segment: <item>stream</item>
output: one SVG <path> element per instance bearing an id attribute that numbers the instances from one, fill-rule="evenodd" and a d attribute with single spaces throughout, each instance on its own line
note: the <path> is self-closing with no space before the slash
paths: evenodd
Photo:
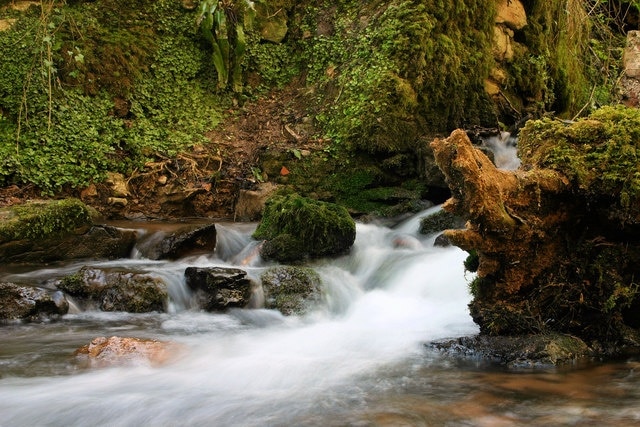
<path id="1" fill-rule="evenodd" d="M 183 273 L 187 266 L 219 266 L 243 268 L 254 279 L 270 266 L 251 254 L 255 245 L 250 236 L 256 224 L 217 224 L 218 242 L 215 253 L 172 261 L 149 261 L 137 255 L 114 261 L 85 261 L 52 266 L 15 269 L 0 266 L 0 281 L 34 284 L 75 272 L 84 265 L 149 271 L 167 282 L 170 298 L 168 313 L 139 314 L 73 310 L 56 322 L 0 324 L 0 427 L 73 426 L 541 426 L 563 425 L 624 426 L 640 424 L 640 360 L 632 359 L 559 368 L 513 371 L 485 360 L 447 356 L 425 346 L 429 341 L 475 334 L 478 330 L 468 313 L 470 275 L 462 268 L 466 253 L 459 249 L 434 247 L 435 236 L 418 235 L 419 217 L 435 212 L 435 207 L 392 228 L 373 224 L 357 224 L 357 240 L 348 256 L 309 264 L 320 274 L 325 288 L 325 303 L 305 316 L 283 316 L 275 311 L 256 308 L 209 314 L 192 308 Z M 80 365 L 72 353 L 98 336 L 115 335 L 176 342 L 186 350 L 171 363 L 157 367 L 143 363 L 94 370 Z M 147 234 L 161 232 L 164 227 L 144 229 Z M 120 226 L 142 227 L 134 222 Z"/>

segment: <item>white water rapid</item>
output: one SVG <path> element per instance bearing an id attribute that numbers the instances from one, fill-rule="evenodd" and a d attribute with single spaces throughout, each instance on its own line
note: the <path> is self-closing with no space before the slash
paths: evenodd
<path id="1" fill-rule="evenodd" d="M 313 264 L 327 289 L 326 306 L 304 317 L 284 317 L 272 310 L 236 310 L 223 314 L 204 313 L 188 309 L 188 296 L 180 275 L 185 266 L 237 265 L 256 278 L 265 267 L 258 262 L 245 262 L 250 230 L 228 226 L 219 228 L 219 246 L 214 257 L 201 257 L 173 262 L 146 262 L 142 260 L 123 260 L 99 265 L 144 266 L 171 281 L 172 308 L 168 314 L 141 314 L 84 312 L 67 315 L 61 322 L 41 325 L 17 325 L 0 328 L 4 350 L 0 350 L 0 426 L 254 426 L 347 425 L 352 408 L 364 409 L 369 394 L 386 392 L 385 376 L 399 368 L 398 381 L 434 356 L 422 345 L 430 340 L 472 334 L 478 331 L 468 315 L 468 280 L 462 268 L 466 253 L 456 248 L 435 248 L 432 244 L 434 236 L 418 236 L 418 216 L 395 229 L 358 223 L 356 243 L 348 257 Z M 93 336 L 130 336 L 167 340 L 182 344 L 186 350 L 175 362 L 159 367 L 140 365 L 88 370 L 70 366 L 72 349 L 88 343 Z"/>

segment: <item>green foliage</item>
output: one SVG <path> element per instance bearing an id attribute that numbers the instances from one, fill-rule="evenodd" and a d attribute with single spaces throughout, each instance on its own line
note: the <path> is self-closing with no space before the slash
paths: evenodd
<path id="1" fill-rule="evenodd" d="M 201 0 L 199 7 L 197 23 L 204 37 L 210 44 L 212 48 L 212 61 L 217 73 L 218 89 L 225 89 L 230 82 L 234 92 L 242 92 L 243 83 L 241 69 L 246 49 L 245 27 L 251 27 L 255 13 L 253 2 L 246 0 Z"/>
<path id="2" fill-rule="evenodd" d="M 472 250 L 468 252 L 469 254 L 463 263 L 466 271 L 473 273 L 477 272 L 477 271 L 479 267 L 479 257 L 476 251 Z"/>
<path id="3" fill-rule="evenodd" d="M 201 49 L 193 29 L 194 15 L 172 0 L 150 1 L 103 0 L 54 6 L 53 2 L 42 2 L 40 7 L 33 6 L 25 13 L 15 14 L 9 9 L 0 9 L 0 19 L 5 13 L 17 19 L 10 30 L 0 32 L 0 48 L 4 52 L 0 67 L 0 185 L 32 183 L 49 195 L 66 188 L 83 186 L 103 179 L 107 171 L 131 172 L 156 154 L 165 157 L 206 141 L 204 134 L 219 122 L 221 110 L 230 100 L 212 94 L 212 77 L 204 77 L 208 68 L 206 52 Z"/>
<path id="4" fill-rule="evenodd" d="M 597 0 L 583 2 L 576 0 L 555 0 L 546 2 L 525 2 L 528 24 L 523 28 L 521 36 L 527 46 L 519 45 L 514 46 L 514 59 L 507 64 L 509 79 L 506 85 L 507 93 L 517 95 L 529 103 L 520 114 L 540 117 L 544 112 L 553 111 L 560 117 L 571 118 L 588 113 L 600 106 L 614 102 L 618 97 L 616 85 L 619 77 L 624 37 L 623 32 L 614 30 L 618 12 L 608 8 L 612 2 Z"/>
<path id="5" fill-rule="evenodd" d="M 296 75 L 300 72 L 298 61 L 295 57 L 291 45 L 282 43 L 260 43 L 255 41 L 247 46 L 247 72 L 254 73 L 261 79 L 258 84 L 259 88 L 267 89 L 273 87 L 282 87 L 286 84 Z"/>
<path id="6" fill-rule="evenodd" d="M 640 110 L 618 106 L 616 107 L 604 107 L 596 111 L 586 118 L 570 123 L 547 118 L 536 121 L 531 121 L 523 128 L 519 142 L 519 148 L 523 162 L 560 171 L 569 177 L 577 186 L 584 195 L 590 198 L 615 198 L 620 206 L 625 209 L 630 208 L 640 201 L 640 164 L 638 157 L 640 146 Z"/>
<path id="7" fill-rule="evenodd" d="M 90 225 L 92 221 L 90 212 L 87 206 L 77 199 L 66 199 L 57 201 L 41 202 L 33 202 L 22 205 L 17 205 L 0 210 L 0 242 L 28 239 L 40 239 L 50 236 L 70 232 L 80 227 Z"/>
<path id="8" fill-rule="evenodd" d="M 333 29 L 301 40 L 300 49 L 308 66 L 307 80 L 321 88 L 318 103 L 323 106 L 330 105 L 317 117 L 330 136 L 351 148 L 375 152 L 390 152 L 413 149 L 418 133 L 448 131 L 455 127 L 490 122 L 494 111 L 483 89 L 483 82 L 492 66 L 491 41 L 493 30 L 492 6 L 483 1 L 468 0 L 463 2 L 443 2 L 429 3 L 413 1 L 375 2 L 367 5 L 351 1 L 340 2 L 332 8 L 306 9 L 300 24 L 301 31 L 315 34 L 319 25 L 333 24 Z"/>

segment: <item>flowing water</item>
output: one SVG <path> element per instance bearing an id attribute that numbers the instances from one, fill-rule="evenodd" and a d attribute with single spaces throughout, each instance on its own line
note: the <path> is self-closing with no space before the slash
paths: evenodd
<path id="1" fill-rule="evenodd" d="M 83 265 L 150 271 L 168 283 L 171 302 L 167 313 L 142 314 L 85 312 L 76 309 L 56 322 L 0 325 L 0 426 L 464 426 L 633 425 L 640 422 L 640 364 L 634 359 L 560 369 L 512 372 L 483 360 L 454 358 L 436 352 L 423 345 L 431 340 L 473 334 L 478 331 L 468 315 L 468 280 L 462 266 L 466 253 L 456 248 L 434 248 L 434 237 L 417 235 L 419 216 L 393 228 L 369 224 L 357 224 L 357 240 L 349 256 L 313 264 L 326 286 L 325 304 L 303 317 L 285 317 L 274 311 L 257 308 L 219 314 L 200 312 L 192 307 L 182 274 L 187 266 L 238 266 L 256 279 L 266 267 L 255 254 L 255 244 L 249 238 L 253 225 L 218 225 L 218 247 L 213 255 L 187 258 L 175 262 L 146 260 L 134 255 L 131 259 L 103 262 L 80 263 L 0 272 L 0 281 L 40 283 L 75 271 Z M 94 370 L 79 365 L 72 352 L 97 336 L 115 335 L 157 339 L 179 343 L 184 349 L 173 362 L 159 367 L 142 363 Z"/>

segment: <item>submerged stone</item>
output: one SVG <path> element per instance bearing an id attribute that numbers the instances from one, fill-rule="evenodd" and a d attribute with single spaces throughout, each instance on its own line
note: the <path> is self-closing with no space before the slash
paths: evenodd
<path id="1" fill-rule="evenodd" d="M 523 369 L 556 367 L 566 365 L 573 365 L 594 355 L 593 350 L 588 347 L 586 343 L 577 337 L 568 335 L 555 334 L 539 334 L 535 335 L 527 334 L 519 336 L 488 336 L 484 335 L 432 342 L 427 346 L 455 357 L 473 357 L 504 365 L 512 369 Z"/>
<path id="2" fill-rule="evenodd" d="M 113 336 L 109 338 L 102 337 L 95 338 L 87 345 L 81 347 L 73 353 L 74 355 L 82 360 L 89 367 L 96 368 L 107 367 L 116 365 L 147 364 L 154 366 L 164 365 L 174 360 L 183 352 L 183 348 L 176 343 L 146 339 L 127 337 L 119 337 Z"/>

